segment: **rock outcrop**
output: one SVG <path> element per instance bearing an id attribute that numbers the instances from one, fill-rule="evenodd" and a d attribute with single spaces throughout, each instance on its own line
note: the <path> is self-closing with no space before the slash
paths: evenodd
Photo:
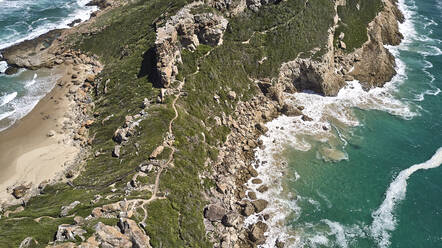
<path id="1" fill-rule="evenodd" d="M 202 5 L 202 2 L 195 2 L 188 5 L 181 10 L 161 27 L 157 28 L 157 35 L 155 45 L 155 50 L 157 61 L 156 68 L 157 70 L 159 83 L 164 87 L 168 88 L 178 72 L 178 63 L 181 63 L 181 49 L 187 49 L 193 51 L 201 44 L 216 46 L 221 44 L 224 32 L 226 30 L 228 22 L 224 17 L 213 13 L 203 13 L 193 14 L 192 9 Z"/>

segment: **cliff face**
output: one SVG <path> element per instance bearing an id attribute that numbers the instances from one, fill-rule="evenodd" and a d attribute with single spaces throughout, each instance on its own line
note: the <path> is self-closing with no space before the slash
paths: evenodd
<path id="1" fill-rule="evenodd" d="M 348 74 L 361 82 L 366 88 L 383 86 L 387 82 L 391 80 L 396 73 L 395 70 L 395 59 L 385 46 L 386 45 L 399 45 L 403 37 L 399 30 L 398 21 L 403 22 L 404 18 L 397 6 L 396 0 L 383 0 L 384 8 L 368 26 L 368 40 L 363 46 L 347 56 L 347 60 L 353 58 L 354 64 L 354 70 Z"/>
<path id="2" fill-rule="evenodd" d="M 347 80 L 358 79 L 368 88 L 382 84 L 394 75 L 394 59 L 385 48 L 384 44 L 399 44 L 401 37 L 395 20 L 402 17 L 393 0 L 385 0 L 382 11 L 369 21 L 367 41 L 352 51 L 345 42 L 350 33 L 337 34 L 341 22 L 338 9 L 358 0 L 298 0 L 292 1 L 216 0 L 189 4 L 185 1 L 140 0 L 98 15 L 94 23 L 81 25 L 73 32 L 56 37 L 48 48 L 42 49 L 37 44 L 25 49 L 13 48 L 3 51 L 10 64 L 28 67 L 51 65 L 61 58 L 69 57 L 73 48 L 87 54 L 96 54 L 105 65 L 89 88 L 94 100 L 88 113 L 94 122 L 87 128 L 91 141 L 86 144 L 92 152 L 78 176 L 66 176 L 65 183 L 56 183 L 41 189 L 40 195 L 30 199 L 24 208 L 6 209 L 7 217 L 0 219 L 0 232 L 9 237 L 0 241 L 0 246 L 18 246 L 21 242 L 64 247 L 79 247 L 74 242 L 82 240 L 82 247 L 98 246 L 131 247 L 255 247 L 264 241 L 267 227 L 262 221 L 249 227 L 242 224 L 246 217 L 261 212 L 268 204 L 250 193 L 244 183 L 257 175 L 252 163 L 254 148 L 261 145 L 257 138 L 266 132 L 265 123 L 280 115 L 303 115 L 302 108 L 284 104 L 284 92 L 310 90 L 325 95 L 336 95 Z M 39 63 L 33 63 L 34 50 L 49 56 L 38 55 Z M 38 219 L 28 222 L 15 221 L 14 217 Z M 259 190 L 266 191 L 267 185 L 260 185 Z M 277 242 L 276 247 L 284 247 L 283 242 Z M 74 63 L 84 55 L 72 58 Z M 48 230 L 39 233 L 42 225 Z M 50 216 L 40 222 L 40 216 Z M 301 119 L 308 122 L 308 115 Z"/>
<path id="3" fill-rule="evenodd" d="M 279 81 L 289 87 L 293 84 L 297 91 L 310 90 L 320 94 L 334 96 L 345 85 L 345 81 L 355 79 L 361 82 L 365 89 L 369 89 L 375 87 L 379 87 L 390 81 L 395 74 L 395 59 L 384 45 L 398 45 L 403 38 L 399 30 L 398 21 L 403 21 L 403 16 L 397 7 L 395 0 L 383 0 L 383 10 L 368 24 L 367 31 L 368 39 L 362 46 L 349 53 L 346 50 L 346 45 L 342 40 L 346 33 L 335 34 L 340 18 L 337 12 L 335 18 L 335 25 L 330 30 L 329 35 L 328 52 L 318 61 L 310 59 L 298 59 L 285 63 L 281 67 L 280 72 Z M 335 7 L 336 13 L 338 7 L 347 5 L 345 1 L 335 1 Z M 340 36 L 336 44 L 334 44 L 333 37 Z"/>

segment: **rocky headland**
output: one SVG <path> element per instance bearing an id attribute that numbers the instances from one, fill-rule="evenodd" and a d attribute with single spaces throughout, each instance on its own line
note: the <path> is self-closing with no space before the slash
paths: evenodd
<path id="1" fill-rule="evenodd" d="M 55 30 L 37 38 L 0 51 L 11 68 L 25 68 L 35 70 L 41 68 L 63 69 L 62 77 L 57 83 L 69 100 L 68 117 L 61 128 L 66 142 L 79 148 L 76 158 L 52 180 L 28 186 L 26 182 L 10 186 L 10 197 L 18 198 L 2 206 L 0 224 L 11 225 L 9 232 L 17 233 L 16 237 L 0 242 L 27 247 L 255 247 L 266 241 L 267 221 L 272 216 L 259 214 L 270 204 L 246 186 L 248 182 L 256 185 L 259 192 L 266 192 L 269 186 L 257 178 L 255 148 L 263 145 L 259 138 L 267 132 L 265 124 L 280 115 L 301 116 L 302 121 L 311 121 L 303 112 L 303 106 L 292 106 L 285 102 L 285 94 L 309 90 L 325 96 L 335 96 L 347 81 L 359 80 L 366 89 L 382 86 L 395 75 L 395 60 L 384 45 L 398 45 L 402 38 L 397 24 L 404 19 L 395 0 L 380 0 L 382 8 L 366 26 L 368 36 L 360 47 L 345 43 L 352 32 L 340 32 L 343 21 L 338 11 L 355 1 L 344 0 L 312 4 L 325 5 L 324 10 L 315 9 L 308 0 L 291 3 L 276 1 L 215 1 L 207 2 L 142 3 L 94 1 L 102 10 L 94 14 L 90 20 L 71 29 Z M 332 12 L 320 34 L 310 39 L 310 43 L 296 51 L 296 56 L 287 57 L 284 47 L 274 47 L 270 36 L 277 36 L 296 21 L 300 12 L 306 18 L 316 11 Z M 46 231 L 23 232 L 22 220 L 35 225 L 45 225 Z M 244 225 L 244 219 L 256 213 L 259 220 L 252 225 Z M 258 25 L 250 28 L 242 24 L 254 19 Z M 295 8 L 287 19 L 282 10 Z M 277 240 L 274 247 L 285 247 L 284 240 Z M 284 16 L 276 22 L 272 14 Z M 275 50 L 281 53 L 275 56 L 269 50 Z"/>

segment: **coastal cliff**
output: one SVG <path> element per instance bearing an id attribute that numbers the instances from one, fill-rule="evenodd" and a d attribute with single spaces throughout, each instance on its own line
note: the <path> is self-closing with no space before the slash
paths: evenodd
<path id="1" fill-rule="evenodd" d="M 91 67 L 88 74 L 69 78 L 59 84 L 73 86 L 71 96 L 79 103 L 84 114 L 71 129 L 73 138 L 88 152 L 80 166 L 73 166 L 57 179 L 30 188 L 18 186 L 16 191 L 19 205 L 3 204 L 0 231 L 6 238 L 0 240 L 0 245 L 28 247 L 155 247 L 255 247 L 265 241 L 267 228 L 265 221 L 272 216 L 259 215 L 269 202 L 256 197 L 245 185 L 251 178 L 263 193 L 269 187 L 261 183 L 254 167 L 254 148 L 262 145 L 258 138 L 266 133 L 265 123 L 281 115 L 302 116 L 302 121 L 309 121 L 310 117 L 302 113 L 303 107 L 286 105 L 284 95 L 307 90 L 326 96 L 335 96 L 347 81 L 359 80 L 366 89 L 382 86 L 395 75 L 395 60 L 384 45 L 398 45 L 402 39 L 397 22 L 404 20 L 394 0 L 375 1 L 371 3 L 356 1 L 303 0 L 289 1 L 239 1 L 197 2 L 175 1 L 98 2 L 102 9 L 88 21 L 68 30 L 56 30 L 33 40 L 2 50 L 3 59 L 11 66 L 32 69 L 70 65 Z M 244 225 L 245 218 L 257 212 L 260 220 L 251 226 Z M 284 240 L 277 240 L 275 247 L 284 247 Z M 350 26 L 357 21 L 360 25 Z"/>

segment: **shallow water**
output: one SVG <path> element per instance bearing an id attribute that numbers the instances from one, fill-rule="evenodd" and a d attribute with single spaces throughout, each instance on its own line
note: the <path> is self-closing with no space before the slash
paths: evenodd
<path id="1" fill-rule="evenodd" d="M 88 0 L 42 0 L 36 1 L 14 0 L 0 0 L 0 49 L 4 48 L 24 40 L 34 38 L 50 30 L 58 28 L 66 28 L 69 23 L 76 19 L 87 20 L 92 12 L 97 8 L 85 6 Z M 47 71 L 37 72 L 23 70 L 16 75 L 10 76 L 1 73 L 5 71 L 7 67 L 6 62 L 0 62 L 0 131 L 4 130 L 31 111 L 42 97 L 44 97 L 53 87 L 55 83 L 54 76 Z"/>
<path id="2" fill-rule="evenodd" d="M 335 97 L 323 98 L 312 94 L 300 93 L 289 96 L 294 103 L 305 107 L 304 113 L 313 118 L 313 122 L 303 122 L 297 117 L 281 117 L 268 124 L 270 131 L 268 137 L 262 137 L 266 150 L 257 150 L 257 159 L 265 162 L 258 169 L 264 182 L 271 186 L 270 191 L 257 195 L 270 201 L 270 207 L 264 211 L 272 216 L 268 223 L 270 227 L 266 247 L 273 247 L 276 239 L 285 240 L 290 246 L 301 245 L 308 247 L 442 247 L 442 167 L 439 167 L 442 161 L 442 101 L 440 92 L 442 88 L 442 62 L 441 41 L 437 38 L 442 37 L 442 3 L 435 0 L 400 0 L 401 7 L 408 20 L 400 27 L 405 39 L 400 46 L 390 48 L 397 59 L 398 75 L 382 89 L 374 89 L 368 92 L 362 91 L 358 82 L 351 82 Z M 251 223 L 256 219 L 252 216 L 247 221 Z"/>

